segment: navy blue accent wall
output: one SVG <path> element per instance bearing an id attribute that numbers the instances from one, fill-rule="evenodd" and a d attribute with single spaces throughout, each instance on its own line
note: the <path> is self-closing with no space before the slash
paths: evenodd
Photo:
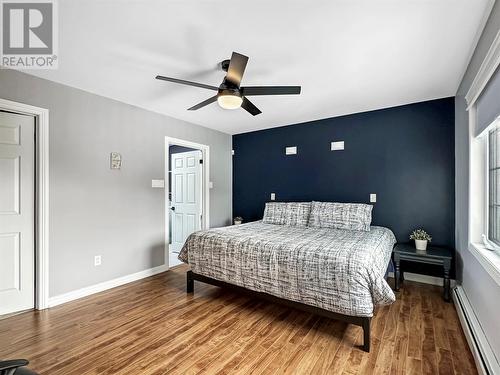
<path id="1" fill-rule="evenodd" d="M 261 219 L 265 202 L 269 200 L 271 192 L 276 192 L 277 201 L 328 201 L 369 203 L 369 193 L 377 193 L 377 198 L 373 212 L 373 224 L 391 228 L 399 241 L 407 241 L 411 230 L 422 227 L 432 235 L 434 244 L 454 247 L 454 98 L 447 98 L 403 106 L 241 134 L 233 135 L 233 216 L 243 216 L 245 221 Z M 330 141 L 345 141 L 345 151 L 330 151 Z M 285 156 L 285 146 L 298 146 L 298 155 Z"/>

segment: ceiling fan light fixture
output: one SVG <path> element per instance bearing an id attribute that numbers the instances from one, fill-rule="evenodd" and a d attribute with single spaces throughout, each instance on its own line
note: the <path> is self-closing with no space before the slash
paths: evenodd
<path id="1" fill-rule="evenodd" d="M 193 111 L 198 110 L 217 101 L 220 107 L 224 109 L 236 109 L 241 108 L 253 116 L 259 115 L 261 112 L 248 98 L 249 96 L 276 95 L 299 95 L 301 91 L 301 86 L 241 86 L 242 79 L 249 58 L 247 56 L 234 52 L 229 60 L 224 60 L 220 65 L 223 71 L 227 73 L 222 82 L 218 87 L 201 83 L 176 78 L 157 75 L 156 79 L 179 84 L 192 86 L 214 91 L 218 91 L 216 94 L 186 110 Z"/>
<path id="2" fill-rule="evenodd" d="M 240 108 L 243 101 L 243 99 L 239 93 L 222 93 L 218 95 L 217 100 L 220 107 L 224 109 L 235 109 Z"/>

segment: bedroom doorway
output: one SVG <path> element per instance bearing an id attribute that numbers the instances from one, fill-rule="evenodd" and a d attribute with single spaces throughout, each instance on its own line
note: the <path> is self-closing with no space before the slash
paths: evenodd
<path id="1" fill-rule="evenodd" d="M 195 231 L 208 228 L 208 146 L 166 137 L 166 174 L 165 178 L 166 204 L 166 252 L 165 257 L 169 267 L 179 265 L 178 255 L 187 237 Z"/>
<path id="2" fill-rule="evenodd" d="M 49 217 L 48 213 L 49 181 L 48 169 L 49 165 L 49 150 L 48 146 L 49 132 L 48 110 L 33 106 L 0 98 L 0 316 L 34 308 L 41 310 L 48 307 L 48 283 L 49 279 L 48 268 L 48 233 Z"/>
<path id="3" fill-rule="evenodd" d="M 34 308 L 35 298 L 35 207 L 35 116 L 0 111 L 0 315 L 12 313 Z"/>

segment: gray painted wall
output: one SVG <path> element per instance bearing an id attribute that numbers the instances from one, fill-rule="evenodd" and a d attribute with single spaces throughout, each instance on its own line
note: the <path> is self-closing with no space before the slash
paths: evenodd
<path id="1" fill-rule="evenodd" d="M 466 109 L 465 96 L 488 50 L 500 27 L 500 3 L 496 2 L 467 70 L 458 90 L 455 101 L 455 135 L 456 217 L 457 276 L 461 281 L 468 298 L 473 306 L 476 314 L 489 341 L 498 358 L 500 358 L 500 320 L 497 315 L 500 310 L 500 288 L 468 250 L 468 182 L 469 176 L 468 113 Z"/>
<path id="2" fill-rule="evenodd" d="M 210 226 L 221 226 L 230 223 L 232 198 L 231 136 L 66 86 L 14 71 L 0 70 L 0 98 L 11 100 L 49 109 L 50 131 L 50 297 L 164 264 L 164 189 L 151 189 L 151 180 L 164 178 L 164 137 L 169 136 L 210 145 L 210 179 L 215 184 L 210 193 Z M 123 161 L 121 170 L 109 170 L 109 155 L 111 151 L 121 152 Z M 102 266 L 94 267 L 94 255 L 102 254 Z"/>

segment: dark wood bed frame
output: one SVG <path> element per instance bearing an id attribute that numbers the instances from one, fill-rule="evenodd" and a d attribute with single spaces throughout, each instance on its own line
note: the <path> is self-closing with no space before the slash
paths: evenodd
<path id="1" fill-rule="evenodd" d="M 188 271 L 187 274 L 187 293 L 194 293 L 194 280 L 217 286 L 231 289 L 239 291 L 267 300 L 271 302 L 280 304 L 306 312 L 314 314 L 360 326 L 363 328 L 364 338 L 362 349 L 368 353 L 370 350 L 370 329 L 371 317 L 365 317 L 353 316 L 336 313 L 323 309 L 309 305 L 280 298 L 266 293 L 258 292 L 254 291 L 218 280 Z"/>

